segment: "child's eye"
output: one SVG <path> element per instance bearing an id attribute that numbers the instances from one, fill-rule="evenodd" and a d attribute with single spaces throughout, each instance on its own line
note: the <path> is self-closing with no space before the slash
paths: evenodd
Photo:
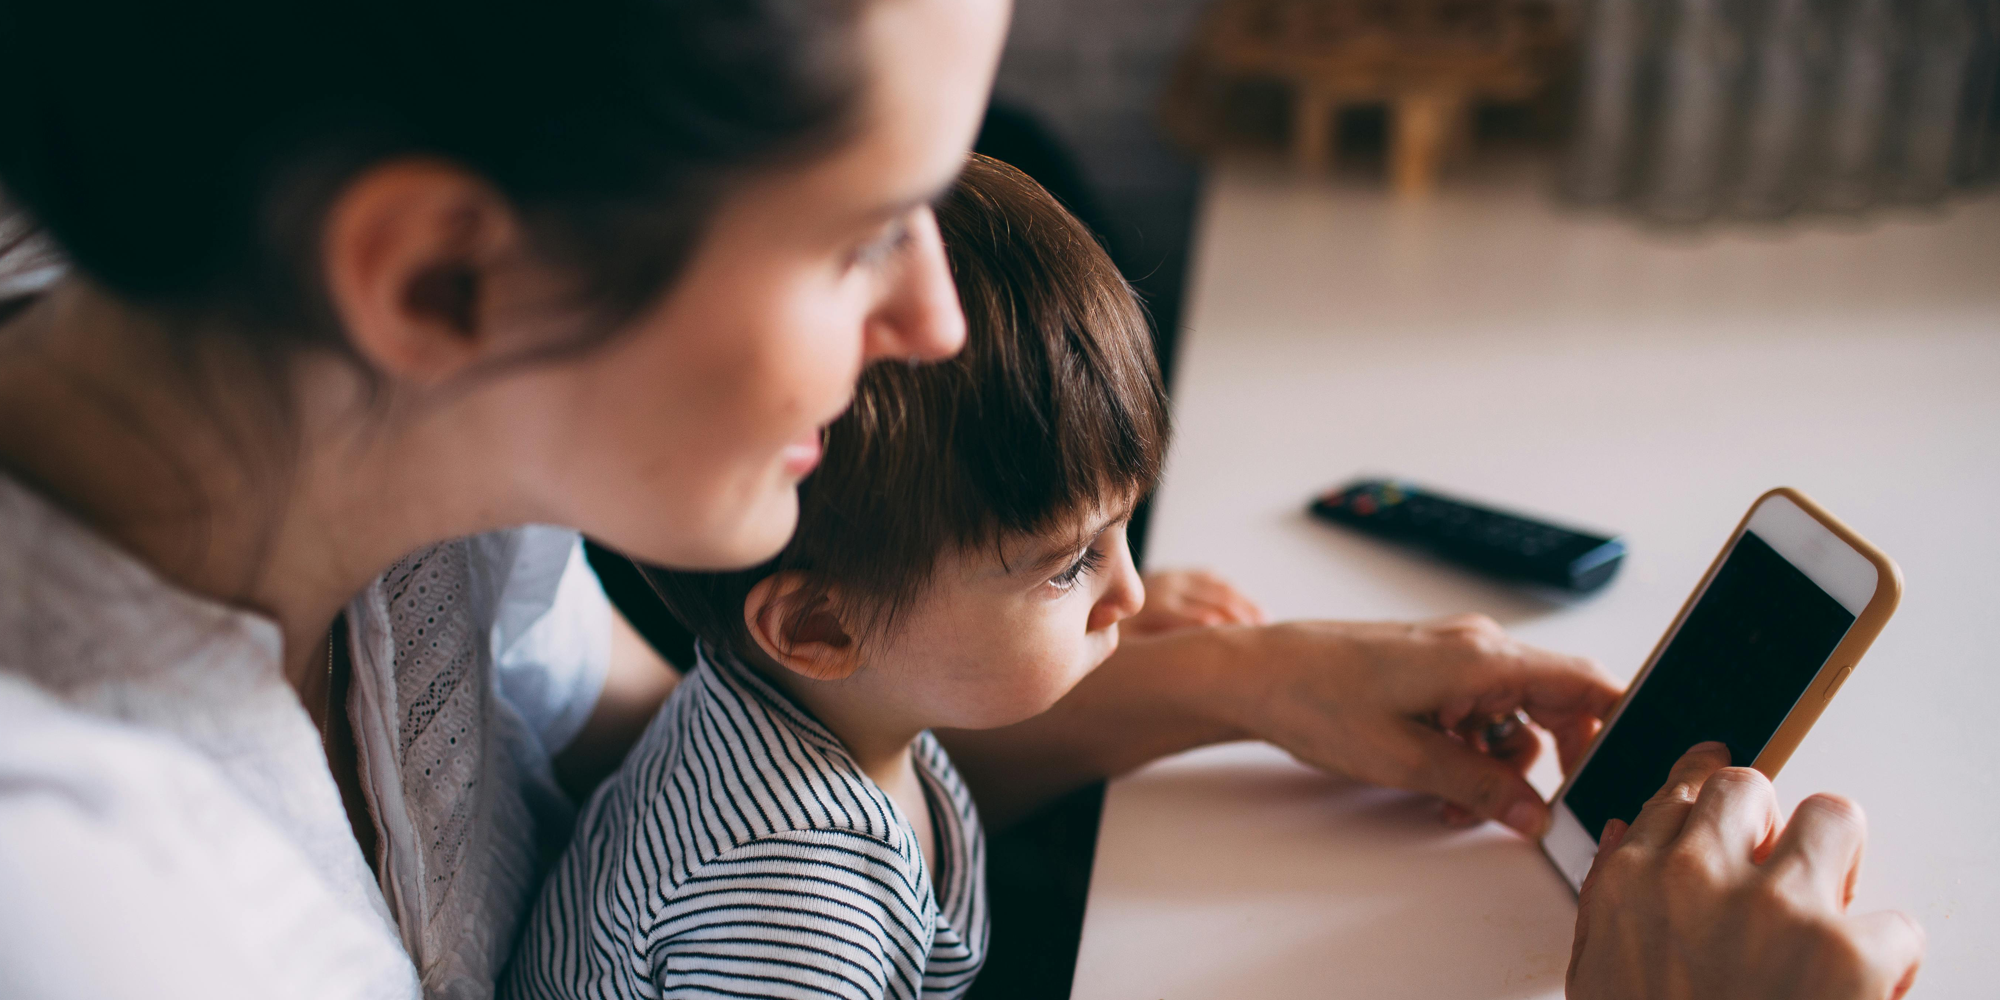
<path id="1" fill-rule="evenodd" d="M 1049 581 L 1054 586 L 1059 590 L 1066 591 L 1074 587 L 1082 577 L 1099 568 L 1103 564 L 1104 556 L 1093 547 L 1085 550 L 1075 562 Z"/>

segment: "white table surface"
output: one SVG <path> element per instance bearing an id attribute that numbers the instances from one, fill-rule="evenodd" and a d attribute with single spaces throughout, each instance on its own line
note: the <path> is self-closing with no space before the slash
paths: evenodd
<path id="1" fill-rule="evenodd" d="M 1777 781 L 1782 808 L 1822 788 L 1855 796 L 1869 812 L 1872 836 L 1856 906 L 1907 908 L 1928 928 L 1931 948 L 1916 997 L 2000 997 L 2000 455 L 2000 197 L 1957 202 L 1941 213 L 1894 211 L 1853 222 L 1673 235 L 1555 208 L 1519 172 L 1456 183 L 1427 205 L 1391 204 L 1373 191 L 1221 170 L 1206 192 L 1176 392 L 1179 434 L 1156 509 L 1149 563 L 1217 567 L 1282 617 L 1403 618 L 1482 610 L 1529 642 L 1590 655 L 1630 678 L 1751 500 L 1775 484 L 1802 488 L 1898 559 L 1908 581 L 1901 609 Z M 1520 998 L 1561 996 L 1573 924 L 1574 898 L 1532 845 L 1494 826 L 1454 833 L 1434 823 L 1434 803 L 1318 775 L 1268 747 L 1246 743 L 1184 754 L 1112 784 L 1107 796 L 1075 983 L 1076 998 Z M 1526 595 L 1307 519 L 1303 506 L 1316 491 L 1363 473 L 1385 473 L 1624 534 L 1632 548 L 1620 577 L 1599 596 L 1568 604 Z M 1558 778 L 1547 764 L 1533 776 L 1546 793 Z"/>

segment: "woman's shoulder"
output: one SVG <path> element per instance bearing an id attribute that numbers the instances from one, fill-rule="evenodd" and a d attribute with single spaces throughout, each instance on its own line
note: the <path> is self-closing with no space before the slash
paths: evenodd
<path id="1" fill-rule="evenodd" d="M 416 997 L 419 991 L 413 967 L 385 923 L 356 912 L 328 888 L 294 844 L 230 786 L 212 761 L 166 737 L 79 711 L 11 672 L 0 671 L 0 860 L 0 965 L 15 983 L 28 982 L 55 995 L 153 996 L 164 981 L 185 993 L 216 997 L 289 996 Z"/>

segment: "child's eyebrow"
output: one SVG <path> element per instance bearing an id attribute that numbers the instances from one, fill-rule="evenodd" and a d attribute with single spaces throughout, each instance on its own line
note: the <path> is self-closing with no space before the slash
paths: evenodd
<path id="1" fill-rule="evenodd" d="M 1130 518 L 1133 505 L 1126 505 L 1091 528 L 1077 535 L 1078 542 L 1058 545 L 1049 545 L 1032 550 L 1031 558 L 1020 565 L 1018 571 L 1024 573 L 1040 573 L 1054 568 L 1059 564 L 1065 564 L 1076 554 L 1079 548 L 1115 525 Z"/>

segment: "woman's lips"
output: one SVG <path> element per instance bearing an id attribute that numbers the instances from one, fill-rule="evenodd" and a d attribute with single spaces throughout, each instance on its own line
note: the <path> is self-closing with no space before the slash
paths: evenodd
<path id="1" fill-rule="evenodd" d="M 796 479 L 802 479 L 816 467 L 822 456 L 822 430 L 814 428 L 783 448 L 781 452 L 782 465 L 786 472 Z"/>

